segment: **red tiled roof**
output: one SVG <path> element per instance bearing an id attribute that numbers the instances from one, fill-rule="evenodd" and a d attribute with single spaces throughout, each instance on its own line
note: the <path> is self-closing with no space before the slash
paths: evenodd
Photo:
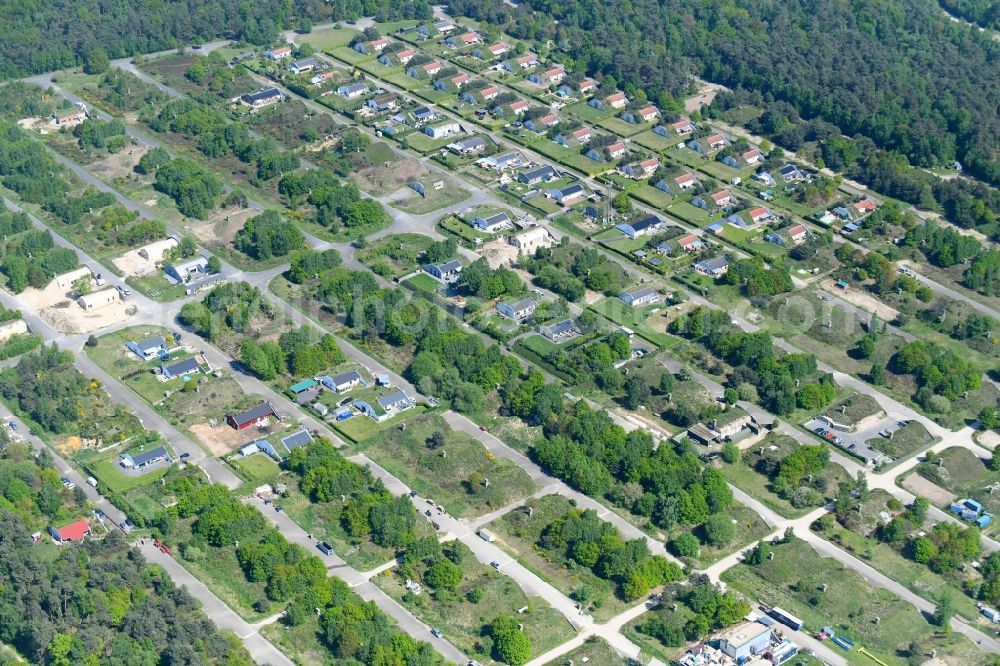
<path id="1" fill-rule="evenodd" d="M 788 233 L 792 236 L 796 236 L 801 235 L 807 233 L 808 229 L 804 225 L 800 224 L 789 228 Z"/>
<path id="2" fill-rule="evenodd" d="M 765 207 L 758 207 L 753 209 L 749 213 L 751 219 L 755 219 L 759 217 L 770 215 L 770 211 Z"/>
<path id="3" fill-rule="evenodd" d="M 62 540 L 72 540 L 77 541 L 82 540 L 90 529 L 89 524 L 84 518 L 75 522 L 65 526 L 57 530 Z"/>

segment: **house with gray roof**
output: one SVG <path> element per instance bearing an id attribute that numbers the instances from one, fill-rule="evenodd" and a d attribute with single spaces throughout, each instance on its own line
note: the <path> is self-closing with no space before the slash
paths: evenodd
<path id="1" fill-rule="evenodd" d="M 144 361 L 148 361 L 160 356 L 166 355 L 167 349 L 167 342 L 163 336 L 156 336 L 139 341 L 130 341 L 125 343 L 126 348 Z"/>
<path id="2" fill-rule="evenodd" d="M 328 389 L 337 393 L 341 393 L 352 389 L 357 386 L 367 386 L 368 383 L 357 369 L 346 372 L 335 375 L 332 377 L 325 375 L 318 378 L 321 383 Z"/>
<path id="3" fill-rule="evenodd" d="M 164 446 L 159 446 L 150 450 L 135 454 L 124 453 L 120 454 L 120 463 L 124 468 L 139 470 L 161 460 L 172 462 L 172 459 Z"/>
<path id="4" fill-rule="evenodd" d="M 191 357 L 170 365 L 161 364 L 160 369 L 162 376 L 167 380 L 186 375 L 197 374 L 201 372 L 201 366 L 195 357 Z"/>
<path id="5" fill-rule="evenodd" d="M 501 302 L 495 307 L 499 314 L 509 319 L 516 321 L 522 320 L 532 315 L 537 307 L 537 302 L 532 298 L 527 298 L 516 302 Z"/>
<path id="6" fill-rule="evenodd" d="M 619 297 L 623 302 L 633 307 L 638 307 L 649 304 L 654 303 L 659 301 L 659 294 L 653 289 L 649 287 L 644 287 L 639 289 L 631 291 L 623 291 Z"/>
<path id="7" fill-rule="evenodd" d="M 295 433 L 282 438 L 281 442 L 290 453 L 295 448 L 303 446 L 314 440 L 313 439 L 309 432 L 304 428 Z"/>
<path id="8" fill-rule="evenodd" d="M 489 233 L 495 233 L 512 227 L 512 221 L 506 213 L 502 212 L 486 217 L 478 216 L 474 218 L 474 224 L 476 228 Z"/>
<path id="9" fill-rule="evenodd" d="M 566 319 L 556 323 L 541 327 L 540 331 L 544 337 L 556 343 L 559 343 L 575 337 L 579 332 L 575 322 L 571 319 Z"/>
<path id="10" fill-rule="evenodd" d="M 462 268 L 462 264 L 456 259 L 440 264 L 429 264 L 424 267 L 424 271 L 433 277 L 444 283 L 451 283 L 457 280 Z"/>

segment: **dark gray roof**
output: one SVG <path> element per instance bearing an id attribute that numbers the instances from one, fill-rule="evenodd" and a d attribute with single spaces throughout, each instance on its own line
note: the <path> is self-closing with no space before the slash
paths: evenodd
<path id="1" fill-rule="evenodd" d="M 527 298 L 516 302 L 507 304 L 514 312 L 527 308 L 532 308 L 537 307 L 537 302 L 532 298 Z"/>
<path id="2" fill-rule="evenodd" d="M 636 231 L 639 231 L 654 227 L 661 225 L 663 221 L 655 215 L 650 215 L 640 220 L 629 223 L 632 228 Z"/>
<path id="3" fill-rule="evenodd" d="M 649 287 L 645 287 L 629 292 L 624 292 L 630 295 L 634 299 L 638 299 L 652 295 L 656 295 L 656 291 Z"/>
<path id="4" fill-rule="evenodd" d="M 707 271 L 717 270 L 728 266 L 729 262 L 727 258 L 722 256 L 707 260 L 698 262 L 698 266 Z"/>
<path id="5" fill-rule="evenodd" d="M 549 333 L 554 336 L 575 329 L 575 322 L 569 318 L 546 327 Z"/>
<path id="6" fill-rule="evenodd" d="M 363 381 L 362 375 L 356 370 L 351 370 L 351 371 L 339 374 L 332 377 L 333 384 L 337 386 L 351 382 L 356 380 Z"/>
<path id="7" fill-rule="evenodd" d="M 196 371 L 200 371 L 200 365 L 194 357 L 192 357 L 166 367 L 166 371 L 171 375 L 175 376 Z"/>
<path id="8" fill-rule="evenodd" d="M 462 148 L 472 148 L 484 146 L 486 145 L 484 138 L 480 136 L 475 136 L 473 137 L 469 137 L 453 144 Z"/>
<path id="9" fill-rule="evenodd" d="M 548 176 L 552 176 L 556 175 L 556 170 L 550 165 L 545 165 L 526 172 L 520 175 L 526 180 L 531 180 Z"/>
<path id="10" fill-rule="evenodd" d="M 136 347 L 144 353 L 154 349 L 157 349 L 166 346 L 166 339 L 162 336 L 156 336 L 135 343 Z"/>
<path id="11" fill-rule="evenodd" d="M 282 438 L 282 443 L 289 452 L 294 448 L 300 447 L 314 440 L 313 439 L 309 432 L 304 427 L 301 430 L 291 435 Z"/>
<path id="12" fill-rule="evenodd" d="M 275 413 L 271 405 L 267 402 L 263 402 L 252 408 L 236 414 L 232 415 L 233 420 L 239 424 L 243 424 L 263 416 L 274 415 Z"/>
<path id="13" fill-rule="evenodd" d="M 501 212 L 493 215 L 486 218 L 482 218 L 485 224 L 489 226 L 490 225 L 502 223 L 511 221 L 509 217 L 506 213 Z"/>
<path id="14" fill-rule="evenodd" d="M 379 405 L 384 408 L 388 407 L 403 401 L 410 402 L 409 398 L 405 394 L 402 390 L 398 390 L 376 399 Z"/>
<path id="15" fill-rule="evenodd" d="M 583 186 L 579 184 L 574 184 L 559 190 L 560 194 L 565 197 L 574 194 L 584 192 Z"/>
<path id="16" fill-rule="evenodd" d="M 292 66 L 300 68 L 310 65 L 316 67 L 318 64 L 315 58 L 308 58 L 303 60 L 297 61 L 292 63 Z"/>
<path id="17" fill-rule="evenodd" d="M 454 259 L 447 262 L 440 264 L 436 265 L 437 269 L 442 273 L 446 273 L 458 270 L 462 268 L 461 262 L 456 259 Z"/>
<path id="18" fill-rule="evenodd" d="M 243 96 L 244 100 L 251 104 L 259 101 L 281 95 L 280 91 L 276 88 L 268 88 L 270 89 L 261 90 L 254 93 L 247 94 Z"/>
<path id="19" fill-rule="evenodd" d="M 165 458 L 169 457 L 165 447 L 159 446 L 154 449 L 130 456 L 137 467 L 138 467 L 161 458 Z"/>

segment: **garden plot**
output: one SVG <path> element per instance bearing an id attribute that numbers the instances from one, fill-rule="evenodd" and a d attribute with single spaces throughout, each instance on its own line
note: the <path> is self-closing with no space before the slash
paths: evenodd
<path id="1" fill-rule="evenodd" d="M 90 333 L 127 320 L 136 314 L 138 308 L 119 299 L 102 307 L 91 310 L 86 310 L 76 302 L 68 300 L 43 309 L 39 314 L 40 318 L 53 328 L 64 333 L 71 334 Z"/>
<path id="2" fill-rule="evenodd" d="M 413 157 L 399 161 L 390 159 L 380 164 L 356 170 L 351 174 L 351 178 L 361 190 L 366 192 L 372 196 L 379 197 L 391 194 L 413 182 L 422 182 L 430 189 L 431 181 L 437 179 L 439 175 L 432 175 L 431 171 L 418 160 Z"/>
<path id="3" fill-rule="evenodd" d="M 150 150 L 149 146 L 141 145 L 130 146 L 126 149 L 93 162 L 87 166 L 87 170 L 98 178 L 107 182 L 113 182 L 118 179 L 125 178 L 133 174 L 135 167 L 143 156 Z"/>
<path id="4" fill-rule="evenodd" d="M 249 208 L 243 209 L 235 209 L 231 208 L 222 210 L 208 220 L 194 224 L 189 223 L 188 230 L 208 248 L 231 248 L 235 236 L 243 227 L 247 220 L 260 212 Z"/>

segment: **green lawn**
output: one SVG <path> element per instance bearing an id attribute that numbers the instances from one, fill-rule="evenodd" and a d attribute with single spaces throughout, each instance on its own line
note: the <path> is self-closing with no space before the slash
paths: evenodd
<path id="1" fill-rule="evenodd" d="M 676 145 L 682 141 L 681 137 L 674 135 L 669 138 L 663 137 L 655 133 L 651 130 L 646 130 L 632 137 L 633 141 L 642 146 L 657 152 L 665 151 L 676 147 Z"/>
<path id="2" fill-rule="evenodd" d="M 405 233 L 386 236 L 369 243 L 362 249 L 356 251 L 355 255 L 358 260 L 377 274 L 390 279 L 395 279 L 411 273 L 420 268 L 420 257 L 434 240 L 424 234 Z"/>
<path id="3" fill-rule="evenodd" d="M 605 622 L 626 609 L 630 605 L 618 597 L 613 583 L 597 576 L 589 569 L 578 565 L 563 554 L 540 546 L 542 533 L 549 524 L 573 508 L 569 499 L 555 494 L 531 500 L 522 507 L 517 508 L 488 524 L 486 528 L 498 536 L 496 544 L 508 552 L 527 568 L 568 596 L 585 587 L 590 588 L 593 592 L 590 612 L 598 622 Z M 529 518 L 528 507 L 532 512 Z"/>
<path id="4" fill-rule="evenodd" d="M 315 49 L 321 51 L 325 51 L 342 47 L 347 46 L 359 32 L 350 28 L 328 28 L 330 29 L 317 30 L 304 34 L 296 35 L 295 39 L 298 44 L 309 44 Z"/>
<path id="5" fill-rule="evenodd" d="M 364 449 L 370 457 L 423 496 L 433 498 L 452 515 L 465 517 L 478 516 L 535 493 L 536 487 L 525 471 L 509 460 L 496 458 L 471 436 L 465 433 L 452 431 L 444 419 L 435 414 L 425 414 L 409 420 L 405 430 L 394 428 L 383 431 L 367 442 Z M 428 447 L 429 439 L 435 431 L 445 434 L 446 444 L 438 450 Z"/>
<path id="6" fill-rule="evenodd" d="M 589 307 L 594 311 L 615 323 L 630 328 L 639 336 L 658 347 L 672 346 L 676 339 L 666 333 L 655 330 L 645 322 L 652 310 L 661 310 L 666 307 L 663 303 L 655 304 L 638 308 L 634 308 L 626 304 L 617 297 L 609 297 Z"/>
<path id="7" fill-rule="evenodd" d="M 630 137 L 650 127 L 650 124 L 642 122 L 637 124 L 628 122 L 618 117 L 612 117 L 599 122 L 598 126 L 622 137 Z"/>
<path id="8" fill-rule="evenodd" d="M 244 472 L 249 478 L 255 482 L 269 482 L 278 476 L 281 470 L 276 462 L 263 452 L 259 452 L 248 457 L 235 456 L 229 461 L 233 466 L 238 468 Z"/>
<path id="9" fill-rule="evenodd" d="M 910 421 L 907 425 L 894 431 L 891 439 L 877 437 L 866 442 L 875 449 L 898 460 L 906 457 L 931 445 L 936 440 L 919 421 Z"/>
<path id="10" fill-rule="evenodd" d="M 687 202 L 679 202 L 672 205 L 667 208 L 668 212 L 684 221 L 694 224 L 699 224 L 709 217 L 709 212 L 693 205 Z"/>
<path id="11" fill-rule="evenodd" d="M 416 215 L 421 215 L 442 209 L 456 206 L 470 197 L 471 193 L 446 177 L 443 188 L 439 190 L 434 189 L 432 180 L 423 183 L 425 187 L 425 194 L 421 195 L 413 190 L 411 196 L 403 200 L 395 201 L 391 204 L 394 208 Z"/>
<path id="12" fill-rule="evenodd" d="M 372 581 L 425 623 L 442 631 L 445 639 L 449 640 L 467 655 L 473 656 L 483 664 L 498 664 L 479 648 L 484 627 L 500 614 L 508 614 L 524 625 L 524 632 L 532 646 L 532 657 L 536 657 L 573 637 L 576 633 L 565 618 L 538 597 L 528 597 L 512 579 L 477 561 L 467 549 L 462 561 L 464 577 L 454 594 L 442 595 L 443 600 L 438 600 L 437 595 L 421 578 L 425 569 L 422 563 L 409 568 L 425 586 L 420 596 L 406 592 L 404 585 L 406 575 L 389 570 Z M 468 595 L 474 588 L 481 595 L 475 603 Z M 528 609 L 521 613 L 517 612 L 524 608 Z"/>
<path id="13" fill-rule="evenodd" d="M 396 426 L 403 421 L 420 414 L 426 409 L 422 406 L 417 406 L 380 423 L 366 415 L 359 413 L 348 419 L 341 421 L 334 421 L 330 424 L 336 431 L 354 443 L 360 443 L 370 438 L 383 430 Z"/>
<path id="14" fill-rule="evenodd" d="M 437 292 L 443 285 L 428 274 L 422 272 L 407 280 L 405 284 L 421 291 L 433 294 Z"/>
<path id="15" fill-rule="evenodd" d="M 125 279 L 126 284 L 156 301 L 164 302 L 176 300 L 185 296 L 186 286 L 173 284 L 167 280 L 160 270 L 145 276 L 131 276 Z"/>
<path id="16" fill-rule="evenodd" d="M 795 539 L 790 543 L 774 546 L 774 559 L 755 566 L 740 563 L 722 574 L 722 580 L 750 598 L 781 607 L 803 619 L 809 632 L 814 634 L 824 626 L 831 626 L 841 635 L 848 637 L 890 666 L 902 666 L 908 663 L 905 656 L 912 641 L 919 641 L 925 652 L 936 648 L 939 657 L 948 661 L 949 656 L 958 660 L 951 662 L 973 665 L 986 664 L 986 656 L 980 653 L 963 637 L 956 635 L 946 637 L 936 633 L 920 612 L 885 589 L 873 587 L 857 574 L 831 559 L 821 557 L 805 542 Z M 869 658 L 854 650 L 841 654 L 852 663 L 870 666 Z"/>
<path id="17" fill-rule="evenodd" d="M 675 200 L 673 196 L 653 186 L 647 182 L 636 188 L 629 191 L 629 195 L 642 202 L 658 208 L 665 209 L 672 205 Z"/>
<path id="18" fill-rule="evenodd" d="M 117 493 L 125 493 L 135 488 L 149 484 L 164 476 L 170 468 L 165 466 L 137 476 L 127 475 L 122 472 L 116 455 L 114 459 L 105 459 L 92 462 L 86 465 L 86 469 L 102 484 L 107 486 Z"/>
<path id="19" fill-rule="evenodd" d="M 549 662 L 544 666 L 564 666 L 570 663 L 590 663 L 596 666 L 626 666 L 629 662 L 616 653 L 604 640 L 596 637 L 591 637 L 581 646 Z"/>

